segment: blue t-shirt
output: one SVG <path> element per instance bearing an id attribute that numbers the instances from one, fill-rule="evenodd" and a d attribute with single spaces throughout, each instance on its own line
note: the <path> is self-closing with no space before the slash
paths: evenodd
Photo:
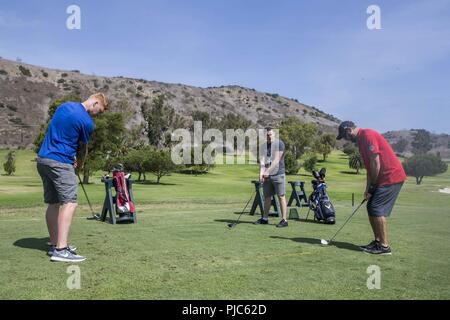
<path id="1" fill-rule="evenodd" d="M 73 164 L 74 160 L 80 141 L 87 144 L 94 129 L 94 123 L 89 114 L 81 103 L 77 102 L 67 102 L 60 105 L 57 109 L 50 123 L 42 145 L 38 154 L 42 158 L 49 158 L 64 163 Z"/>

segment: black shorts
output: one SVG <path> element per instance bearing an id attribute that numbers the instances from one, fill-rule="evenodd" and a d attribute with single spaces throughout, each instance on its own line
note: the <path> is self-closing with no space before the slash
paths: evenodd
<path id="1" fill-rule="evenodd" d="M 391 213 L 398 196 L 403 185 L 403 183 L 399 183 L 397 184 L 389 185 L 378 187 L 372 195 L 367 204 L 367 210 L 369 216 L 378 217 L 382 216 L 386 217 L 390 216 Z"/>

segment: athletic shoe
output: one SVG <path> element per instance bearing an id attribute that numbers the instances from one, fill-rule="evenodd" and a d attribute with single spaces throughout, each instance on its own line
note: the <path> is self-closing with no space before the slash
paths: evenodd
<path id="1" fill-rule="evenodd" d="M 279 224 L 276 225 L 277 228 L 288 227 L 288 222 L 286 220 L 282 219 L 279 223 Z"/>
<path id="2" fill-rule="evenodd" d="M 385 247 L 379 243 L 376 244 L 376 245 L 370 248 L 364 250 L 365 253 L 383 255 L 391 255 L 391 249 L 388 245 L 388 247 Z"/>
<path id="3" fill-rule="evenodd" d="M 50 260 L 56 262 L 70 262 L 74 263 L 79 262 L 86 260 L 86 258 L 82 256 L 77 255 L 67 249 L 64 249 L 59 251 L 55 250 Z"/>
<path id="4" fill-rule="evenodd" d="M 260 225 L 264 224 L 268 224 L 268 219 L 259 218 L 261 219 L 259 219 L 252 224 L 262 224 Z"/>
<path id="5" fill-rule="evenodd" d="M 369 249 L 373 247 L 380 242 L 377 240 L 373 240 L 373 241 L 366 245 L 358 246 L 362 249 L 361 250 Z"/>
<path id="6" fill-rule="evenodd" d="M 56 246 L 55 245 L 51 245 L 50 248 L 47 253 L 48 256 L 52 256 L 56 248 Z M 68 250 L 72 252 L 74 254 L 76 254 L 77 247 L 73 246 L 74 245 L 69 245 L 68 248 Z"/>

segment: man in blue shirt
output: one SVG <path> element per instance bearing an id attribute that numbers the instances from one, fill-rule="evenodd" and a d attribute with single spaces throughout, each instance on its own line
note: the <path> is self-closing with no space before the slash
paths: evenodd
<path id="1" fill-rule="evenodd" d="M 51 261 L 78 262 L 84 261 L 85 258 L 76 254 L 76 248 L 68 245 L 68 237 L 72 220 L 77 204 L 77 190 L 78 184 L 75 170 L 77 166 L 76 155 L 78 147 L 82 144 L 87 145 L 94 130 L 94 123 L 91 117 L 102 113 L 107 110 L 108 104 L 105 95 L 100 92 L 91 96 L 85 102 L 67 102 L 60 105 L 54 114 L 39 152 L 37 162 L 37 169 L 42 179 L 44 190 L 44 199 L 48 206 L 46 213 L 46 220 L 51 243 L 51 247 L 48 253 L 51 257 Z"/>

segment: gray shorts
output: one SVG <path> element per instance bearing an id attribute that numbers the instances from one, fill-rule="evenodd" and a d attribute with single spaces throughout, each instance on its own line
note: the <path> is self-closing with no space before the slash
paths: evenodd
<path id="1" fill-rule="evenodd" d="M 396 184 L 378 187 L 372 195 L 367 204 L 367 210 L 369 216 L 379 217 L 381 216 L 388 217 L 391 213 L 397 198 L 403 185 L 403 183 Z"/>
<path id="2" fill-rule="evenodd" d="M 270 177 L 264 181 L 263 185 L 264 197 L 270 197 L 274 195 L 283 196 L 285 195 L 285 174 L 281 174 L 279 175 L 270 176 Z"/>
<path id="3" fill-rule="evenodd" d="M 73 165 L 63 163 L 47 158 L 37 158 L 37 169 L 42 179 L 44 190 L 44 201 L 48 204 L 56 204 L 77 203 L 77 190 L 78 184 Z"/>

